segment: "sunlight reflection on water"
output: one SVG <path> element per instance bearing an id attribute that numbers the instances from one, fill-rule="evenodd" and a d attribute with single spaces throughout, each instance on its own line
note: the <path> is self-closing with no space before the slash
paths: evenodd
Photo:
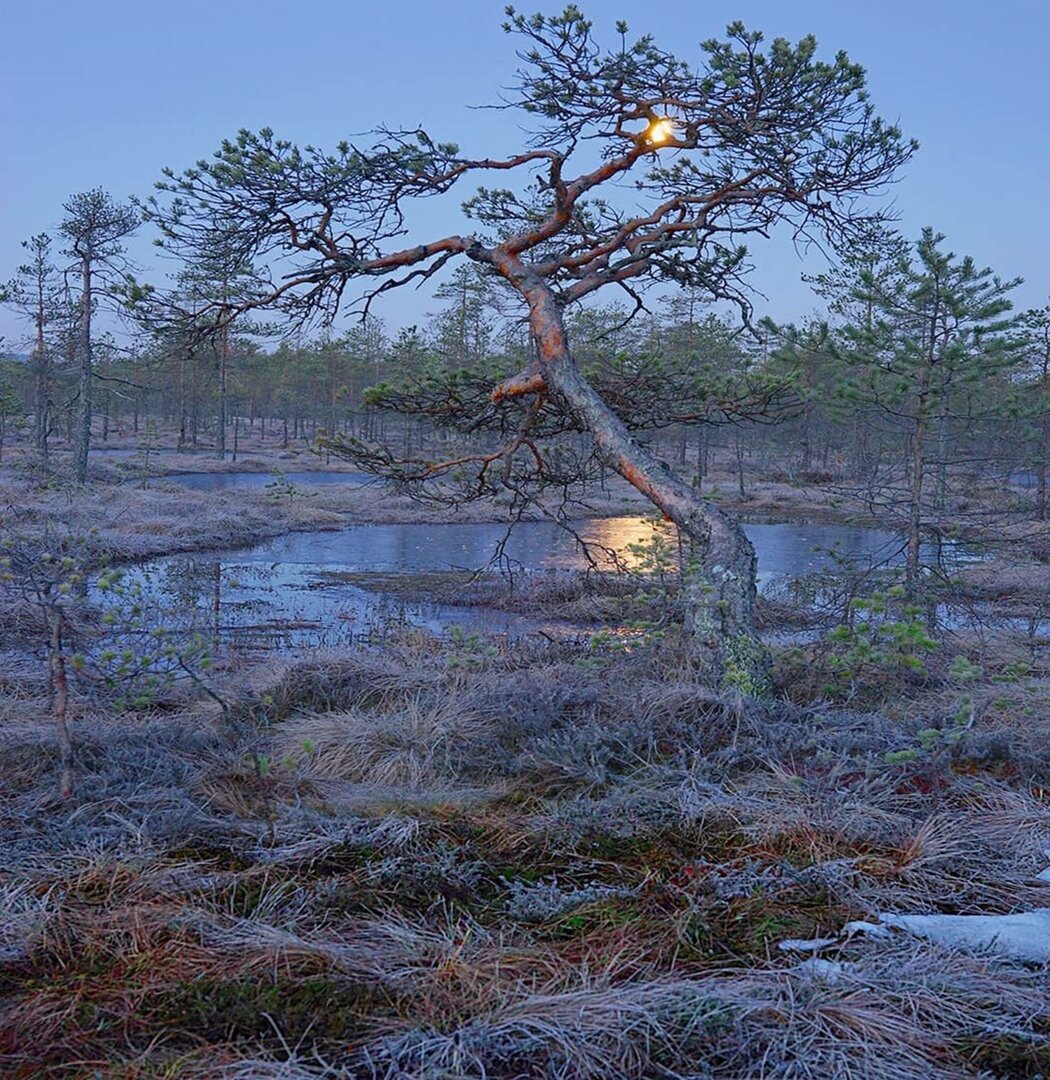
<path id="1" fill-rule="evenodd" d="M 338 580 L 338 574 L 434 572 L 485 567 L 503 544 L 502 567 L 553 572 L 585 569 L 589 565 L 575 537 L 551 522 L 522 522 L 510 532 L 500 524 L 399 524 L 356 526 L 341 530 L 290 534 L 230 553 L 201 553 L 171 556 L 142 564 L 129 571 L 179 623 L 223 639 L 276 647 L 339 645 L 359 640 L 391 626 L 410 625 L 438 632 L 453 624 L 473 630 L 515 634 L 543 629 L 554 635 L 580 628 L 507 612 L 400 599 Z M 893 534 L 854 526 L 785 524 L 746 526 L 758 556 L 760 583 L 784 575 L 800 575 L 834 566 L 829 549 L 862 561 L 893 559 L 896 554 Z M 591 555 L 602 568 L 614 567 L 608 552 L 616 552 L 626 566 L 637 566 L 640 556 L 630 548 L 649 541 L 654 531 L 649 520 L 633 516 L 580 522 L 579 535 L 592 544 Z"/>

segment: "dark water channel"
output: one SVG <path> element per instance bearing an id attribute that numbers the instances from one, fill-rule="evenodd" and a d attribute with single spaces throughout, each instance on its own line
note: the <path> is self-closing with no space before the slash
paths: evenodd
<path id="1" fill-rule="evenodd" d="M 306 487 L 336 484 L 362 484 L 376 481 L 372 475 L 355 471 L 336 471 L 329 469 L 300 469 L 260 472 L 222 472 L 212 471 L 169 473 L 156 479 L 165 483 L 171 483 L 194 491 L 220 492 L 236 490 L 261 490 L 274 483 L 287 483 L 297 487 Z M 112 448 L 103 446 L 91 448 L 93 455 L 123 461 L 132 459 L 141 462 L 147 453 L 141 448 Z M 212 454 L 211 448 L 151 448 L 149 456 L 155 464 L 166 455 Z"/>

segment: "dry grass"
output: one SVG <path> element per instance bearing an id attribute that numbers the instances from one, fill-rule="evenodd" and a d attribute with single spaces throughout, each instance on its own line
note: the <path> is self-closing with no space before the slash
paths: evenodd
<path id="1" fill-rule="evenodd" d="M 877 713 L 835 707 L 745 703 L 703 687 L 676 648 L 605 658 L 565 646 L 502 646 L 453 666 L 454 648 L 413 633 L 380 652 L 324 657 L 235 674 L 224 692 L 237 701 L 232 728 L 205 702 L 154 715 L 83 716 L 76 725 L 81 783 L 75 806 L 56 800 L 50 731 L 33 713 L 41 688 L 14 672 L 0 742 L 0 1070 L 5 1076 L 346 1077 L 896 1077 L 1033 1076 L 1050 1068 L 1047 972 L 920 942 L 851 940 L 812 965 L 777 950 L 782 939 L 835 936 L 847 920 L 891 911 L 1007 912 L 1043 905 L 1050 808 L 1038 778 L 1050 763 L 1050 711 L 991 704 L 1002 695 L 1025 708 L 1042 701 L 1038 679 L 970 686 L 978 717 L 961 742 L 889 764 L 885 754 L 918 745 L 917 733 L 951 708 L 958 691 L 946 685 Z M 267 763 L 260 777 L 249 750 Z"/>

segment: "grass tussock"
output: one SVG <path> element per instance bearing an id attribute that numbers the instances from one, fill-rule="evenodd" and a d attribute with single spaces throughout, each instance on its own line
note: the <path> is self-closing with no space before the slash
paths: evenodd
<path id="1" fill-rule="evenodd" d="M 658 649 L 605 655 L 566 644 L 469 646 L 413 634 L 371 654 L 331 655 L 235 675 L 228 718 L 205 700 L 156 714 L 84 715 L 77 721 L 78 795 L 72 806 L 55 797 L 57 759 L 46 722 L 31 713 L 41 687 L 8 674 L 14 704 L 0 733 L 0 1070 L 5 1076 L 342 1077 L 894 1077 L 1035 1076 L 1050 1069 L 1050 988 L 1046 971 L 899 937 L 884 943 L 854 938 L 815 959 L 780 951 L 781 940 L 835 937 L 846 922 L 886 911 L 1007 912 L 1045 905 L 1050 816 L 1042 779 L 1050 762 L 1050 721 L 1039 677 L 966 686 L 975 716 L 958 740 L 928 735 L 939 716 L 955 715 L 959 689 L 942 680 L 878 711 L 825 702 L 763 704 L 717 694 L 698 680 L 671 635 Z"/>

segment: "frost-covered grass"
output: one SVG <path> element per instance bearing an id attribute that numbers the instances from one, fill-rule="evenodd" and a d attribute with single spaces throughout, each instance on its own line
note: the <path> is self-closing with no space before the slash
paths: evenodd
<path id="1" fill-rule="evenodd" d="M 276 500 L 268 498 L 265 492 L 239 492 L 234 495 L 204 494 L 170 486 L 154 486 L 144 489 L 137 485 L 96 483 L 82 489 L 64 484 L 45 485 L 8 476 L 0 479 L 0 531 L 27 546 L 40 546 L 49 534 L 87 537 L 87 548 L 99 558 L 121 561 L 183 551 L 220 549 L 246 545 L 263 538 L 295 530 L 333 528 L 346 524 L 345 516 L 304 499 Z"/>
<path id="2" fill-rule="evenodd" d="M 415 632 L 379 651 L 262 665 L 212 677 L 229 707 L 181 698 L 136 715 L 84 714 L 76 725 L 78 792 L 72 805 L 56 798 L 56 763 L 41 686 L 27 667 L 7 675 L 0 753 L 0 1071 L 4 1076 L 341 1077 L 887 1077 L 1033 1076 L 1050 1068 L 1050 979 L 1044 969 L 898 935 L 885 942 L 856 937 L 810 961 L 777 948 L 784 939 L 834 938 L 846 922 L 884 912 L 993 914 L 1047 907 L 1047 887 L 1037 881 L 1049 843 L 1050 687 L 1035 676 L 968 686 L 978 719 L 947 749 L 919 736 L 952 708 L 958 690 L 942 679 L 869 713 L 834 705 L 742 702 L 701 685 L 671 636 L 657 652 L 589 653 L 570 645 L 441 643 Z"/>

